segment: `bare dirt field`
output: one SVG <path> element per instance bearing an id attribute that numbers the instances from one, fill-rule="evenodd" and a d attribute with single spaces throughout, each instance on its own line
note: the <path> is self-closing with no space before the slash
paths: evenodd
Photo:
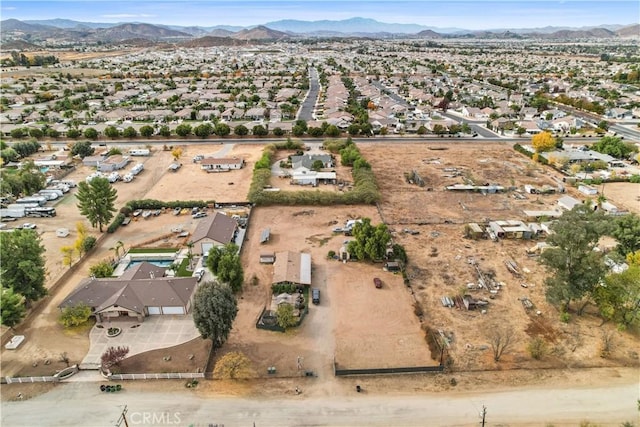
<path id="1" fill-rule="evenodd" d="M 462 177 L 447 178 L 445 168 L 456 168 L 475 182 L 520 187 L 525 184 L 556 185 L 552 177 L 561 178 L 555 171 L 535 164 L 504 145 L 384 145 L 361 145 L 361 150 L 373 167 L 383 195 L 381 213 L 394 232 L 394 239 L 405 247 L 409 258 L 408 273 L 412 287 L 424 310 L 423 323 L 442 332 L 452 341 L 449 348 L 457 367 L 464 369 L 481 369 L 521 367 L 544 367 L 638 365 L 637 336 L 617 331 L 610 325 L 599 327 L 600 320 L 588 315 L 578 318 L 574 316 L 569 324 L 559 322 L 559 313 L 545 301 L 543 285 L 545 271 L 535 258 L 527 256 L 526 249 L 534 245 L 536 241 L 502 240 L 498 243 L 488 240 L 475 241 L 464 238 L 464 223 L 469 222 L 483 222 L 487 220 L 523 219 L 522 209 L 545 210 L 554 208 L 558 196 L 527 195 L 526 200 L 516 200 L 511 192 L 500 194 L 453 193 L 445 190 L 443 186 L 462 183 Z M 517 342 L 498 365 L 493 362 L 488 334 L 495 326 L 506 323 L 513 326 L 516 332 Z M 441 297 L 468 294 L 474 298 L 489 301 L 485 315 L 479 310 L 469 311 L 443 307 Z M 498 294 L 468 290 L 466 284 L 479 282 L 476 270 L 469 262 L 472 258 L 483 272 L 503 284 Z M 549 353 L 540 361 L 531 360 L 526 348 L 531 338 L 541 336 L 549 345 Z M 603 334 L 613 334 L 616 345 L 610 360 L 599 357 Z M 402 172 L 416 169 L 426 182 L 424 189 L 407 183 Z M 516 278 L 507 268 L 504 261 L 515 261 L 524 275 Z M 525 296 L 535 305 L 533 309 L 525 310 L 520 300 Z M 585 199 L 573 188 L 567 188 L 568 193 L 576 198 Z M 402 231 L 406 226 L 421 234 L 411 235 Z M 434 147 L 447 149 L 433 151 Z M 616 203 L 616 194 L 610 197 Z"/>
<path id="2" fill-rule="evenodd" d="M 621 182 L 619 183 L 609 183 L 599 187 L 600 192 L 604 194 L 608 201 L 609 201 L 615 205 L 621 210 L 627 210 L 640 215 L 640 185 L 631 183 L 625 183 Z"/>
<path id="3" fill-rule="evenodd" d="M 305 368 L 331 375 L 333 357 L 344 368 L 362 368 L 412 366 L 429 364 L 428 351 L 418 320 L 411 312 L 411 298 L 400 277 L 383 272 L 380 265 L 368 265 L 361 263 L 343 263 L 327 259 L 328 250 L 338 251 L 345 237 L 331 232 L 332 228 L 350 218 L 370 217 L 375 224 L 379 221 L 375 208 L 366 206 L 340 207 L 308 207 L 254 208 L 242 256 L 246 281 L 251 282 L 257 277 L 257 286 L 246 285 L 240 301 L 240 310 L 226 349 L 240 349 L 252 359 L 259 373 L 265 372 L 267 366 L 276 366 L 281 375 L 297 375 L 296 357 L 303 356 Z M 312 286 L 321 289 L 321 304 L 312 306 L 302 326 L 285 334 L 256 329 L 255 323 L 264 306 L 269 303 L 273 266 L 259 264 L 258 257 L 261 252 L 277 252 L 286 250 L 306 252 L 312 254 Z M 270 242 L 259 244 L 260 233 L 267 226 L 271 231 Z M 373 277 L 384 274 L 384 289 L 376 289 L 372 281 Z"/>
<path id="4" fill-rule="evenodd" d="M 463 238 L 464 222 L 491 219 L 521 219 L 521 209 L 552 209 L 558 196 L 533 196 L 517 201 L 510 193 L 487 195 L 445 192 L 443 186 L 461 182 L 461 177 L 445 178 L 443 168 L 452 166 L 477 183 L 487 182 L 506 186 L 555 184 L 554 171 L 538 166 L 504 145 L 450 145 L 447 150 L 432 150 L 433 145 L 397 144 L 362 144 L 360 148 L 376 174 L 384 198 L 379 207 L 397 242 L 405 246 L 410 260 L 408 270 L 411 286 L 407 289 L 399 275 L 383 272 L 379 265 L 327 260 L 328 250 L 338 251 L 346 238 L 330 231 L 350 218 L 369 217 L 375 225 L 382 220 L 374 206 L 300 207 L 253 208 L 242 256 L 246 284 L 239 298 L 240 310 L 227 344 L 217 356 L 236 349 L 245 352 L 253 362 L 258 376 L 265 376 L 267 366 L 277 366 L 278 376 L 300 376 L 296 358 L 302 357 L 304 367 L 323 377 L 333 377 L 333 358 L 343 368 L 399 367 L 431 364 L 423 330 L 426 326 L 443 332 L 451 339 L 450 352 L 458 369 L 562 368 L 567 367 L 637 365 L 637 336 L 613 331 L 611 324 L 600 327 L 598 318 L 587 315 L 565 324 L 558 321 L 558 312 L 546 303 L 542 284 L 544 273 L 535 258 L 526 257 L 525 249 L 536 243 L 531 241 L 473 241 Z M 119 240 L 128 248 L 135 245 L 177 246 L 185 243 L 174 238 L 169 230 L 178 225 L 193 233 L 197 222 L 187 215 L 175 216 L 168 212 L 145 220 L 139 219 L 106 237 L 55 294 L 44 301 L 42 313 L 18 331 L 28 337 L 17 351 L 2 350 L 2 375 L 45 375 L 65 366 L 58 359 L 60 354 L 66 352 L 72 364 L 81 361 L 88 349 L 88 330 L 65 331 L 57 324 L 58 304 L 88 273 L 89 265 L 114 255 L 113 248 Z M 245 201 L 254 162 L 261 156 L 261 145 L 185 145 L 181 169 L 174 173 L 166 170 L 172 159 L 169 151 L 156 150 L 151 157 L 133 159 L 145 163 L 145 170 L 131 183 L 116 182 L 119 207 L 131 199 Z M 312 306 L 301 327 L 283 334 L 256 329 L 255 323 L 263 307 L 269 303 L 273 266 L 258 264 L 259 253 L 285 250 L 312 253 L 312 286 L 322 289 L 322 304 Z M 76 221 L 85 221 L 78 213 L 73 195 L 68 195 L 56 205 L 57 218 L 35 220 L 47 251 L 48 286 L 64 271 L 59 247 L 74 242 Z M 470 258 L 505 286 L 492 298 L 483 291 L 468 291 L 472 296 L 489 300 L 486 314 L 443 307 L 439 298 L 458 294 L 468 283 L 477 281 L 475 270 L 468 262 Z M 510 323 L 516 330 L 518 340 L 498 365 L 493 362 L 485 333 L 496 323 Z M 190 160 L 196 153 L 224 157 L 241 156 L 247 163 L 244 169 L 225 173 L 206 173 Z M 551 350 L 541 361 L 532 361 L 525 348 L 532 336 L 543 336 Z M 599 357 L 603 332 L 614 333 L 614 346 L 609 360 Z M 416 169 L 427 182 L 424 189 L 406 182 L 403 172 Z M 607 198 L 624 207 L 621 197 L 632 197 L 615 185 L 607 186 Z M 505 260 L 516 261 L 524 275 L 517 279 L 506 269 Z M 66 178 L 80 181 L 92 172 L 90 168 L 80 167 Z M 271 240 L 266 244 L 259 244 L 261 230 L 271 228 Z M 68 238 L 57 238 L 54 231 L 61 226 L 72 230 Z M 528 297 L 536 308 L 526 312 L 518 298 Z M 380 277 L 384 283 L 382 290 L 373 287 L 372 277 Z M 421 318 L 414 314 L 414 298 L 422 309 Z M 177 354 L 189 352 L 187 346 L 169 349 Z M 421 232 L 417 236 L 401 232 L 404 227 Z M 569 188 L 569 194 L 579 197 L 577 190 Z"/>

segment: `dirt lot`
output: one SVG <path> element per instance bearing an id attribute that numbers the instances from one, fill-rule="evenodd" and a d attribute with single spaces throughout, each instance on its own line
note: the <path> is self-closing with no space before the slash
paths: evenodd
<path id="1" fill-rule="evenodd" d="M 626 210 L 640 214 L 640 185 L 629 183 L 609 183 L 599 187 L 600 191 L 604 193 L 607 199 L 621 210 Z"/>
<path id="2" fill-rule="evenodd" d="M 373 166 L 383 195 L 381 210 L 385 220 L 395 232 L 395 239 L 405 247 L 410 261 L 408 269 L 412 287 L 424 310 L 424 323 L 437 330 L 441 330 L 452 339 L 450 350 L 458 367 L 465 369 L 483 369 L 495 366 L 486 334 L 494 325 L 507 322 L 515 328 L 518 342 L 500 364 L 500 368 L 521 367 L 606 366 L 613 364 L 638 364 L 637 337 L 616 331 L 609 324 L 599 328 L 600 320 L 594 317 L 573 318 L 569 324 L 559 322 L 558 312 L 546 302 L 542 285 L 545 273 L 535 258 L 527 257 L 525 250 L 536 243 L 531 241 L 502 240 L 498 243 L 487 240 L 474 241 L 464 238 L 464 223 L 504 219 L 522 219 L 522 209 L 543 210 L 552 209 L 558 196 L 531 196 L 525 200 L 516 200 L 511 193 L 485 195 L 447 192 L 443 186 L 462 183 L 462 177 L 446 178 L 444 168 L 456 168 L 476 182 L 510 186 L 554 184 L 554 171 L 532 164 L 530 160 L 514 152 L 510 147 L 498 145 L 453 145 L 444 150 L 432 150 L 439 145 L 361 145 L 361 150 Z M 442 307 L 440 297 L 457 295 L 462 293 L 490 301 L 486 313 Z M 487 291 L 467 291 L 467 284 L 479 281 L 476 272 L 468 259 L 474 259 L 484 273 L 494 275 L 496 280 L 504 284 L 501 291 L 491 299 Z M 542 335 L 549 346 L 549 355 L 541 361 L 532 361 L 526 349 L 529 339 Z M 613 333 L 616 346 L 610 360 L 599 358 L 603 333 Z M 402 172 L 416 169 L 426 182 L 425 189 L 407 183 Z M 520 279 L 511 274 L 504 263 L 508 260 L 515 261 L 524 273 Z M 529 298 L 536 307 L 526 312 L 520 300 L 523 296 Z M 617 197 L 607 184 L 607 195 L 613 203 L 620 203 Z M 416 236 L 402 232 L 407 226 L 419 232 Z M 584 199 L 574 188 L 568 188 L 569 195 Z"/>
<path id="3" fill-rule="evenodd" d="M 554 184 L 553 172 L 530 163 L 507 147 L 496 145 L 453 145 L 447 150 L 431 150 L 429 145 L 367 144 L 360 147 L 375 171 L 383 196 L 381 213 L 409 254 L 411 288 L 404 287 L 401 276 L 383 272 L 380 266 L 357 263 L 342 264 L 326 258 L 329 250 L 338 251 L 346 237 L 330 233 L 348 218 L 371 217 L 374 224 L 382 220 L 374 206 L 254 208 L 242 257 L 247 285 L 239 299 L 240 311 L 227 345 L 219 353 L 240 349 L 252 359 L 257 372 L 263 376 L 267 366 L 277 366 L 278 376 L 300 376 L 296 362 L 301 356 L 304 367 L 326 378 L 331 377 L 334 359 L 342 368 L 383 367 L 431 364 L 421 325 L 441 330 L 452 338 L 450 351 L 459 369 L 637 365 L 637 338 L 616 331 L 611 359 L 599 358 L 602 331 L 613 332 L 609 324 L 599 329 L 596 317 L 573 318 L 569 324 L 559 323 L 557 311 L 546 304 L 542 288 L 543 271 L 534 258 L 527 257 L 524 250 L 534 243 L 515 241 L 472 241 L 463 238 L 463 222 L 491 219 L 520 219 L 522 209 L 547 209 L 553 207 L 557 196 L 531 196 L 525 200 L 516 200 L 511 193 L 487 195 L 445 192 L 443 186 L 461 182 L 461 178 L 444 178 L 444 167 L 454 167 L 478 183 L 488 182 L 506 186 Z M 153 241 L 156 246 L 180 245 L 169 230 L 179 224 L 192 233 L 197 220 L 165 214 L 135 221 L 106 238 L 55 295 L 46 300 L 42 314 L 18 331 L 28 338 L 17 351 L 2 351 L 2 375 L 48 374 L 64 366 L 57 361 L 60 353 L 67 352 L 72 364 L 82 359 L 88 348 L 87 330 L 65 332 L 56 322 L 59 302 L 88 274 L 88 267 L 98 260 L 111 257 L 117 240 L 128 247 Z M 133 159 L 145 162 L 145 170 L 131 183 L 117 183 L 119 205 L 130 199 L 151 198 L 166 200 L 186 199 L 245 200 L 254 161 L 260 157 L 261 145 L 200 145 L 183 147 L 182 168 L 173 174 L 166 169 L 172 158 L 168 151 L 155 151 L 151 157 Z M 313 286 L 322 289 L 322 304 L 313 306 L 301 327 L 283 334 L 255 329 L 255 322 L 263 307 L 269 302 L 273 266 L 258 264 L 260 252 L 299 251 L 312 253 Z M 52 283 L 62 272 L 60 247 L 75 241 L 75 222 L 82 221 L 71 195 L 56 205 L 58 216 L 52 219 L 35 219 L 47 250 L 48 283 Z M 458 294 L 467 283 L 478 281 L 468 259 L 473 257 L 485 273 L 491 273 L 505 286 L 490 303 L 486 314 L 441 307 L 440 297 Z M 498 366 L 492 360 L 485 335 L 493 324 L 507 321 L 517 329 L 518 342 Z M 243 170 L 208 175 L 190 160 L 196 154 L 243 157 L 248 163 Z M 532 336 L 543 336 L 552 350 L 542 361 L 532 361 L 525 348 Z M 427 182 L 425 189 L 406 183 L 403 174 L 415 168 Z M 514 278 L 503 264 L 506 259 L 516 260 L 525 276 Z M 629 193 L 607 185 L 607 198 L 623 207 L 618 198 Z M 92 171 L 81 167 L 66 178 L 80 181 Z M 265 227 L 271 228 L 271 240 L 263 246 L 258 237 Z M 55 238 L 55 230 L 62 226 L 72 229 L 71 237 Z M 526 313 L 518 298 L 527 296 L 536 308 Z M 413 308 L 414 296 L 423 308 L 422 325 Z M 375 289 L 371 279 L 379 276 L 384 283 L 383 289 Z M 401 232 L 404 227 L 421 232 L 416 236 Z M 470 292 L 474 297 L 489 298 L 484 292 Z M 571 195 L 579 196 L 575 189 L 568 189 Z M 187 348 L 172 351 L 187 353 Z"/>

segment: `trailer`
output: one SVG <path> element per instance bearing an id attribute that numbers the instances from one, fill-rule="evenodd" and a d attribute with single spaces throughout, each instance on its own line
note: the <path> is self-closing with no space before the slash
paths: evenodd
<path id="1" fill-rule="evenodd" d="M 27 197 L 20 198 L 15 201 L 16 204 L 35 203 L 33 202 L 37 203 L 41 206 L 45 204 L 48 200 L 46 197 L 42 196 L 29 196 Z"/>
<path id="2" fill-rule="evenodd" d="M 64 196 L 64 192 L 62 190 L 58 189 L 47 188 L 39 191 L 39 194 L 44 194 L 46 198 L 46 194 L 56 194 L 59 198 Z"/>
<path id="3" fill-rule="evenodd" d="M 15 208 L 13 209 L 0 209 L 0 218 L 21 218 L 25 217 L 25 208 L 19 209 Z"/>
<path id="4" fill-rule="evenodd" d="M 129 155 L 132 156 L 149 156 L 150 154 L 150 150 L 148 149 L 133 149 L 129 150 Z"/>
<path id="5" fill-rule="evenodd" d="M 52 201 L 57 199 L 60 197 L 55 193 L 45 193 L 39 192 L 38 194 L 42 195 L 43 197 L 47 198 L 48 201 Z"/>
<path id="6" fill-rule="evenodd" d="M 134 175 L 138 175 L 144 169 L 144 165 L 141 163 L 137 163 L 132 169 L 130 173 Z"/>

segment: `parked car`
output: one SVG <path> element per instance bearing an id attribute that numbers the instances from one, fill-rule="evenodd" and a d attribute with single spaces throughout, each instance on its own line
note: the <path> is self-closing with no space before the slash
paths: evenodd
<path id="1" fill-rule="evenodd" d="M 25 223 L 23 224 L 22 224 L 21 228 L 26 229 L 36 229 L 37 225 L 33 223 Z"/>
<path id="2" fill-rule="evenodd" d="M 173 212 L 173 214 L 177 216 L 180 215 L 181 211 L 181 208 L 180 207 L 176 207 Z"/>
<path id="3" fill-rule="evenodd" d="M 198 212 L 192 215 L 193 220 L 194 219 L 197 219 L 202 218 L 207 216 L 207 213 L 205 212 Z"/>
<path id="4" fill-rule="evenodd" d="M 194 272 L 194 276 L 197 277 L 197 282 L 200 282 L 202 279 L 205 273 L 205 269 L 203 268 L 199 268 Z"/>
<path id="5" fill-rule="evenodd" d="M 317 288 L 312 288 L 312 302 L 317 305 L 320 304 L 320 290 Z"/>
<path id="6" fill-rule="evenodd" d="M 377 289 L 382 288 L 382 281 L 378 278 L 377 277 L 373 279 L 374 284 Z"/>

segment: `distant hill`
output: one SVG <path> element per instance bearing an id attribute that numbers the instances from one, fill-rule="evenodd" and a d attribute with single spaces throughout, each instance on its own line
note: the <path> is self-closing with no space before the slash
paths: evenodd
<path id="1" fill-rule="evenodd" d="M 58 19 L 36 20 L 24 20 L 23 22 L 31 24 L 37 24 L 56 27 L 57 28 L 65 29 L 84 28 L 94 29 L 101 28 L 106 28 L 116 26 L 120 24 L 114 23 L 103 23 L 87 22 L 77 21 L 68 19 L 64 19 L 56 18 Z"/>
<path id="2" fill-rule="evenodd" d="M 415 36 L 421 38 L 440 38 L 443 36 L 442 35 L 432 30 L 423 30 L 416 34 Z"/>
<path id="3" fill-rule="evenodd" d="M 259 26 L 252 29 L 246 29 L 233 34 L 231 37 L 235 39 L 244 40 L 278 40 L 292 37 L 289 34 L 271 29 L 265 26 Z"/>
<path id="4" fill-rule="evenodd" d="M 618 36 L 626 38 L 632 38 L 630 37 L 640 38 L 640 24 L 637 24 L 629 26 L 623 27 L 617 30 L 616 32 Z"/>
<path id="5" fill-rule="evenodd" d="M 326 20 L 312 21 L 290 20 L 283 20 L 265 23 L 265 26 L 279 31 L 303 34 L 307 33 L 328 32 L 336 32 L 345 34 L 366 33 L 401 33 L 412 34 L 429 28 L 427 27 L 415 24 L 395 24 L 383 23 L 373 19 L 357 17 L 344 20 Z"/>
<path id="6" fill-rule="evenodd" d="M 39 46 L 22 40 L 10 40 L 2 43 L 2 51 L 6 53 L 7 52 L 15 50 L 18 51 L 26 51 L 39 50 L 43 49 Z"/>
<path id="7" fill-rule="evenodd" d="M 209 36 L 220 37 L 231 37 L 235 32 L 223 29 L 214 29 L 208 33 Z"/>
<path id="8" fill-rule="evenodd" d="M 55 27 L 45 25 L 37 24 L 30 24 L 19 20 L 13 19 L 8 19 L 6 20 L 0 21 L 0 31 L 3 33 L 13 32 L 32 33 L 55 30 Z"/>
<path id="9" fill-rule="evenodd" d="M 172 38 L 193 38 L 190 34 L 183 32 L 149 24 L 122 24 L 114 27 L 99 29 L 90 37 L 93 39 L 108 42 L 139 38 L 151 40 L 158 40 Z"/>
<path id="10" fill-rule="evenodd" d="M 228 46 L 242 46 L 246 45 L 251 42 L 247 40 L 243 40 L 235 39 L 228 37 L 224 37 L 207 36 L 203 37 L 181 42 L 178 44 L 186 48 L 200 48 L 205 47 Z"/>
<path id="11" fill-rule="evenodd" d="M 596 38 L 612 38 L 617 36 L 615 32 L 602 28 L 595 28 L 587 30 L 563 30 L 557 31 L 547 35 L 545 38 L 556 39 L 573 39 Z"/>

